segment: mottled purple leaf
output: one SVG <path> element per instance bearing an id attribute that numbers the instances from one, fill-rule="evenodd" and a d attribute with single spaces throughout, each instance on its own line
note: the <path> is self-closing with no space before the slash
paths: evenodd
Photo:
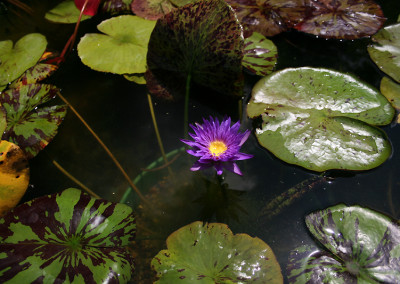
<path id="1" fill-rule="evenodd" d="M 171 83 L 185 87 L 188 77 L 192 78 L 191 82 L 208 87 L 224 94 L 237 95 L 242 93 L 242 83 L 241 62 L 243 55 L 243 42 L 242 29 L 232 9 L 222 0 L 205 0 L 181 7 L 159 19 L 150 38 L 147 57 L 147 63 L 150 70 L 164 88 L 169 89 Z"/>
<path id="2" fill-rule="evenodd" d="M 41 63 L 39 63 L 25 71 L 25 73 L 19 78 L 12 83 L 9 87 L 10 88 L 17 88 L 18 86 L 31 84 L 39 82 L 53 74 L 58 68 L 58 66 L 56 65 Z"/>
<path id="3" fill-rule="evenodd" d="M 29 85 L 24 85 L 14 89 L 10 89 L 0 94 L 0 102 L 6 112 L 7 122 L 7 126 L 6 130 L 3 134 L 2 139 L 7 140 L 16 144 L 24 151 L 28 158 L 32 158 L 41 150 L 53 139 L 57 132 L 58 127 L 66 115 L 67 108 L 65 105 L 40 107 L 40 105 L 45 103 L 54 98 L 59 90 L 54 86 L 43 84 L 31 84 Z"/>
<path id="4" fill-rule="evenodd" d="M 131 5 L 131 9 L 133 13 L 134 13 L 138 16 L 148 20 L 156 20 L 175 9 L 174 5 L 168 0 L 134 0 Z"/>
<path id="5" fill-rule="evenodd" d="M 136 228 L 135 221 L 130 206 L 93 198 L 79 190 L 71 188 L 59 193 L 38 198 L 17 207 L 4 216 L 0 224 L 0 282 L 9 281 L 13 283 L 73 283 L 126 283 L 131 277 L 133 270 L 133 258 L 126 249 L 129 242 L 134 239 Z"/>
<path id="6" fill-rule="evenodd" d="M 306 13 L 307 17 L 295 25 L 295 28 L 300 31 L 313 34 L 324 38 L 355 39 L 375 34 L 382 26 L 386 19 L 379 5 L 372 0 L 305 0 L 307 9 Z"/>

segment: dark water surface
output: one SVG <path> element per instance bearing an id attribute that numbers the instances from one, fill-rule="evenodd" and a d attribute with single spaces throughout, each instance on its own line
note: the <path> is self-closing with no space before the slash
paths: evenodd
<path id="1" fill-rule="evenodd" d="M 400 210 L 400 128 L 394 124 L 383 128 L 393 144 L 393 156 L 378 168 L 369 171 L 339 173 L 336 179 L 318 184 L 288 208 L 271 218 L 259 214 L 270 199 L 316 174 L 282 162 L 258 145 L 256 138 L 253 134 L 242 148 L 242 152 L 253 154 L 255 158 L 238 163 L 245 177 L 227 175 L 226 181 L 230 188 L 242 191 L 237 202 L 247 213 L 239 213 L 239 221 L 230 218 L 226 222 L 235 233 L 247 233 L 262 239 L 273 248 L 284 273 L 290 250 L 302 244 L 313 242 L 304 225 L 304 216 L 311 212 L 341 203 L 349 205 L 358 204 L 383 212 L 395 218 L 399 218 Z M 82 64 L 75 49 L 49 81 L 61 89 L 62 93 L 81 114 L 110 148 L 133 179 L 144 168 L 161 155 L 158 146 L 147 102 L 146 87 L 129 82 L 121 76 L 96 72 Z M 70 110 L 54 140 L 36 157 L 30 161 L 31 183 L 24 200 L 77 186 L 56 169 L 51 162 L 55 160 L 82 182 L 101 196 L 112 201 L 119 201 L 128 186 L 126 182 L 103 150 Z M 383 74 L 369 58 L 366 47 L 371 42 L 369 38 L 352 41 L 326 40 L 296 32 L 287 32 L 271 38 L 278 47 L 279 57 L 276 69 L 305 66 L 324 67 L 354 74 L 361 79 L 378 88 Z M 75 25 L 64 25 L 49 23 L 43 19 L 44 13 L 55 5 L 56 1 L 31 0 L 24 2 L 34 8 L 35 13 L 32 17 L 18 10 L 19 16 L 13 10 L 0 16 L 0 40 L 11 39 L 15 41 L 27 33 L 36 32 L 44 34 L 49 42 L 48 48 L 60 51 L 73 31 Z M 167 153 L 184 145 L 178 140 L 183 137 L 183 101 L 167 102 L 154 98 L 156 117 Z M 216 97 L 193 90 L 189 118 L 190 122 L 200 121 L 201 117 L 230 115 L 234 121 L 239 119 L 238 100 L 227 97 Z M 201 190 L 187 195 L 179 193 L 179 200 L 173 212 L 165 211 L 168 220 L 178 220 L 168 225 L 163 225 L 163 233 L 157 236 L 162 246 L 163 240 L 161 236 L 166 236 L 176 229 L 200 218 L 204 204 L 192 202 L 205 194 Z M 400 11 L 400 0 L 389 1 L 378 1 L 388 19 L 385 25 L 395 22 Z M 96 25 L 105 18 L 98 16 L 82 23 L 78 39 L 87 32 L 97 32 Z M 182 177 L 182 185 L 198 176 L 190 172 L 184 161 L 172 167 Z M 248 83 L 244 97 L 244 111 L 252 86 L 259 78 L 245 75 Z M 253 123 L 243 113 L 243 129 L 253 127 Z M 172 203 L 177 200 L 175 193 L 171 193 L 171 198 L 163 201 Z M 190 212 L 185 211 L 190 206 Z"/>

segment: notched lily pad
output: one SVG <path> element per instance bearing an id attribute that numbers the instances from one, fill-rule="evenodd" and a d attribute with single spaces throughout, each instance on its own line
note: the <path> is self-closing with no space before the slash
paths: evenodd
<path id="1" fill-rule="evenodd" d="M 244 57 L 242 63 L 243 66 L 253 73 L 260 76 L 265 76 L 271 73 L 277 61 L 278 52 L 276 47 L 272 41 L 266 38 L 262 35 L 260 33 L 254 32 L 251 36 L 245 39 L 244 53 Z"/>
<path id="2" fill-rule="evenodd" d="M 254 86 L 251 99 L 248 105 L 247 112 L 249 117 L 254 118 L 261 116 L 263 121 L 261 127 L 256 130 L 256 135 L 259 143 L 285 162 L 298 165 L 314 171 L 325 171 L 331 169 L 364 170 L 373 168 L 384 162 L 391 155 L 391 146 L 384 132 L 378 128 L 370 125 L 385 125 L 391 122 L 394 115 L 394 110 L 386 99 L 378 91 L 349 75 L 326 69 L 302 67 L 304 68 L 290 68 L 276 72 L 262 79 Z"/>
<path id="3" fill-rule="evenodd" d="M 131 9 L 133 13 L 142 18 L 149 20 L 156 20 L 175 9 L 176 7 L 168 0 L 134 0 L 131 5 Z"/>
<path id="4" fill-rule="evenodd" d="M 371 58 L 381 70 L 390 76 L 400 84 L 400 23 L 389 26 L 385 27 L 372 37 L 372 39 L 376 44 L 368 46 L 368 51 Z"/>
<path id="5" fill-rule="evenodd" d="M 128 15 L 123 15 L 106 20 L 99 24 L 98 29 L 105 34 L 86 34 L 80 41 L 78 45 L 78 54 L 84 64 L 97 71 L 119 74 L 145 73 L 146 69 L 146 61 L 147 47 L 150 35 L 155 25 L 155 21 L 146 20 L 136 16 Z"/>
<path id="6" fill-rule="evenodd" d="M 130 207 L 126 205 L 93 198 L 77 189 L 70 188 L 63 192 L 38 198 L 17 207 L 6 214 L 0 223 L 0 280 L 3 284 L 7 281 L 14 283 L 50 282 L 69 283 L 127 283 L 131 277 L 133 270 L 133 259 L 125 247 L 133 240 L 136 230 L 135 220 Z"/>
<path id="7" fill-rule="evenodd" d="M 289 256 L 288 275 L 289 283 L 330 283 L 334 284 L 345 283 L 400 283 L 400 228 L 397 222 L 375 211 L 357 206 L 346 206 L 341 204 L 311 214 L 306 217 L 306 225 L 311 233 L 325 249 L 315 246 L 302 246 L 293 251 Z"/>
<path id="8" fill-rule="evenodd" d="M 319 1 L 306 0 L 306 6 L 307 8 L 306 13 L 307 17 L 295 25 L 295 29 L 304 32 L 309 33 L 326 38 L 349 39 L 355 39 L 375 34 L 382 26 L 386 20 L 379 5 L 372 0 L 338 0 L 334 1 L 328 0 L 317 0 Z"/>
<path id="9" fill-rule="evenodd" d="M 55 7 L 46 13 L 45 16 L 46 19 L 52 22 L 59 23 L 66 23 L 64 24 L 76 23 L 78 20 L 80 15 L 80 11 L 76 6 L 73 0 L 68 0 L 60 3 Z M 81 18 L 81 21 L 83 21 L 91 18 L 92 16 L 87 15 L 83 14 Z"/>
<path id="10" fill-rule="evenodd" d="M 8 141 L 2 140 L 0 143 L 0 218 L 8 211 L 16 206 L 24 194 L 29 184 L 29 165 L 24 153 L 18 146 Z"/>
<path id="11" fill-rule="evenodd" d="M 192 82 L 211 88 L 223 94 L 236 95 L 241 95 L 243 84 L 241 61 L 243 56 L 243 48 L 244 40 L 242 34 L 242 28 L 231 8 L 222 0 L 205 0 L 181 7 L 167 14 L 158 20 L 150 39 L 147 57 L 147 63 L 150 70 L 160 83 L 163 88 L 169 89 L 171 84 L 185 86 L 189 76 Z"/>
<path id="12" fill-rule="evenodd" d="M 268 245 L 258 238 L 253 238 L 246 234 L 233 234 L 227 225 L 219 223 L 212 223 L 203 225 L 203 222 L 195 222 L 181 228 L 170 235 L 167 240 L 167 250 L 160 251 L 153 259 L 151 264 L 153 269 L 157 272 L 159 279 L 156 283 L 249 283 L 283 283 L 283 279 L 279 265 L 271 249 Z"/>
<path id="13" fill-rule="evenodd" d="M 38 62 L 45 50 L 47 45 L 47 40 L 42 34 L 32 33 L 24 36 L 13 45 L 13 42 L 9 40 L 0 42 L 0 86 L 5 86 L 19 77 L 28 69 L 33 66 Z"/>
<path id="14" fill-rule="evenodd" d="M 53 139 L 57 132 L 58 127 L 66 115 L 67 105 L 38 107 L 54 98 L 59 90 L 55 87 L 51 85 L 41 84 L 31 84 L 29 85 L 24 85 L 14 89 L 10 89 L 0 94 L 0 103 L 4 108 L 6 113 L 7 127 L 3 134 L 2 139 L 7 140 L 16 144 L 23 150 L 28 158 L 32 158 L 41 150 Z"/>

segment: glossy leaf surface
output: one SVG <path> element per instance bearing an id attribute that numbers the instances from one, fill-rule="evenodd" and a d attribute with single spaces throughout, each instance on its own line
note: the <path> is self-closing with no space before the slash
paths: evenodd
<path id="1" fill-rule="evenodd" d="M 314 171 L 324 171 L 330 169 L 365 170 L 373 168 L 384 162 L 391 155 L 391 146 L 384 132 L 378 128 L 370 125 L 384 125 L 390 123 L 394 115 L 394 111 L 389 102 L 375 89 L 349 75 L 327 69 L 323 69 L 303 67 L 304 68 L 290 68 L 276 72 L 262 79 L 254 86 L 251 99 L 247 107 L 248 117 L 255 118 L 261 116 L 263 121 L 261 127 L 256 130 L 256 135 L 259 143 L 285 162 L 298 165 Z"/>
<path id="2" fill-rule="evenodd" d="M 52 9 L 45 14 L 45 18 L 50 21 L 52 22 L 59 23 L 63 23 L 67 24 L 71 23 L 75 23 L 79 20 L 80 11 L 76 6 L 73 0 L 67 0 L 60 3 Z M 82 21 L 86 20 L 91 18 L 93 16 L 86 15 L 82 15 L 81 20 Z"/>
<path id="3" fill-rule="evenodd" d="M 380 7 L 372 0 L 319 0 L 315 1 L 311 0 L 306 0 L 306 18 L 294 26 L 297 30 L 316 35 L 325 38 L 354 39 L 375 34 L 382 26 L 386 20 Z"/>
<path id="4" fill-rule="evenodd" d="M 400 279 L 400 227 L 395 221 L 382 214 L 369 209 L 356 206 L 346 206 L 342 204 L 312 213 L 306 217 L 306 224 L 311 233 L 326 250 L 311 246 L 304 246 L 297 249 L 290 254 L 288 269 L 289 274 L 288 278 L 290 283 L 399 283 Z"/>
<path id="5" fill-rule="evenodd" d="M 97 12 L 100 2 L 100 0 L 74 0 L 74 2 L 79 11 L 83 10 L 83 14 L 91 16 L 94 16 Z M 86 2 L 86 6 L 85 4 Z"/>
<path id="6" fill-rule="evenodd" d="M 134 237 L 136 229 L 135 221 L 131 208 L 127 205 L 109 202 L 101 199 L 95 199 L 77 189 L 70 188 L 60 193 L 41 197 L 23 204 L 6 214 L 0 223 L 0 282 L 27 283 L 38 282 L 51 283 L 125 283 L 130 279 L 133 268 L 133 259 L 125 248 Z"/>
<path id="7" fill-rule="evenodd" d="M 7 126 L 6 130 L 3 134 L 2 139 L 7 140 L 16 144 L 23 150 L 28 158 L 32 158 L 41 150 L 53 139 L 57 132 L 58 127 L 62 121 L 66 114 L 67 108 L 65 105 L 57 106 L 50 106 L 40 107 L 40 105 L 45 103 L 54 98 L 59 90 L 54 86 L 42 84 L 31 84 L 22 86 L 18 88 L 8 90 L 0 94 L 0 104 L 4 107 L 6 114 Z"/>
<path id="8" fill-rule="evenodd" d="M 167 240 L 167 250 L 160 251 L 152 260 L 152 267 L 160 278 L 156 283 L 272 283 L 283 283 L 283 279 L 279 265 L 270 247 L 261 240 L 257 238 L 253 238 L 246 234 L 233 234 L 227 225 L 219 223 L 204 224 L 198 221 L 183 227 L 171 234 Z"/>
<path id="9" fill-rule="evenodd" d="M 24 194 L 29 184 L 29 165 L 24 153 L 18 146 L 8 141 L 2 140 L 0 143 L 0 217 L 4 215 L 8 211 L 17 205 Z"/>
<path id="10" fill-rule="evenodd" d="M 86 34 L 80 41 L 78 45 L 78 54 L 84 64 L 97 71 L 121 74 L 144 73 L 146 70 L 146 61 L 147 47 L 150 36 L 156 21 L 151 21 L 140 18 L 136 16 L 128 15 L 123 15 L 106 20 L 99 24 L 98 29 L 105 34 Z"/>
<path id="11" fill-rule="evenodd" d="M 134 0 L 131 5 L 131 9 L 133 13 L 142 18 L 149 20 L 156 20 L 175 9 L 175 6 L 168 0 Z"/>
<path id="12" fill-rule="evenodd" d="M 368 51 L 371 58 L 381 70 L 390 76 L 395 80 L 400 83 L 400 23 L 385 27 L 372 37 L 372 39 L 376 44 L 368 46 Z"/>
<path id="13" fill-rule="evenodd" d="M 24 36 L 13 45 L 13 42 L 9 40 L 0 42 L 0 86 L 4 86 L 21 76 L 26 70 L 33 66 L 38 62 L 45 50 L 47 45 L 47 40 L 42 34 L 32 33 Z"/>
<path id="14" fill-rule="evenodd" d="M 205 0 L 181 7 L 164 16 L 158 20 L 150 39 L 147 60 L 148 68 L 161 84 L 168 89 L 172 89 L 171 84 L 185 86 L 189 74 L 192 82 L 211 88 L 221 93 L 230 95 L 241 94 L 242 84 L 241 62 L 243 55 L 243 42 L 242 29 L 232 9 L 222 0 Z"/>
<path id="15" fill-rule="evenodd" d="M 251 36 L 245 39 L 244 53 L 244 57 L 242 63 L 243 66 L 253 73 L 260 76 L 265 76 L 271 73 L 277 61 L 278 52 L 276 47 L 272 41 L 266 38 L 262 35 L 254 31 Z"/>

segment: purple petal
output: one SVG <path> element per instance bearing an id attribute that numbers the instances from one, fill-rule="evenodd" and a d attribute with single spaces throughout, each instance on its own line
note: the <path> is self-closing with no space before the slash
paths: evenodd
<path id="1" fill-rule="evenodd" d="M 238 152 L 235 156 L 236 160 L 243 160 L 253 158 L 254 156 L 250 154 L 242 153 Z"/>
<path id="2" fill-rule="evenodd" d="M 230 162 L 230 163 L 228 162 L 223 164 L 224 168 L 236 174 L 241 175 L 242 175 L 242 173 L 236 163 Z"/>

